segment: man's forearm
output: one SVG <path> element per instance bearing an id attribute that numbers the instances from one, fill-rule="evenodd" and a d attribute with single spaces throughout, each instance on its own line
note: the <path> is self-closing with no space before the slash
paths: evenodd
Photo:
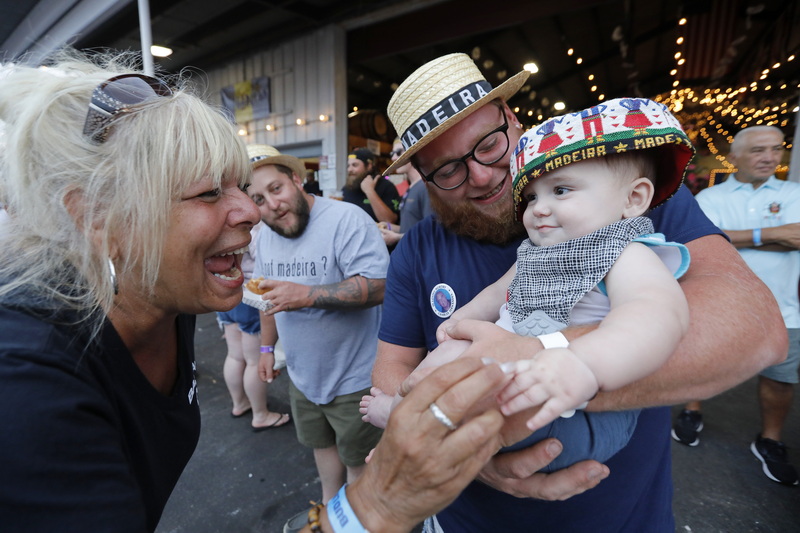
<path id="1" fill-rule="evenodd" d="M 311 287 L 309 297 L 312 301 L 312 307 L 326 309 L 357 309 L 373 307 L 383 302 L 385 283 L 385 279 L 372 279 L 357 275 L 334 284 L 315 286 Z"/>
<path id="2" fill-rule="evenodd" d="M 660 369 L 641 380 L 613 392 L 601 393 L 590 405 L 590 410 L 614 410 L 683 403 L 687 401 L 707 399 L 744 381 L 765 367 L 785 359 L 787 347 L 786 329 L 776 302 L 766 286 L 752 273 L 732 246 L 719 236 L 709 236 L 688 243 L 692 258 L 692 266 L 681 283 L 690 308 L 690 328 L 676 351 Z"/>
<path id="3" fill-rule="evenodd" d="M 372 379 L 373 385 L 379 388 L 386 393 L 393 396 L 399 389 L 404 380 L 414 371 L 414 367 L 401 363 L 387 363 L 379 367 L 377 366 L 373 368 Z"/>
<path id="4" fill-rule="evenodd" d="M 755 241 L 754 230 L 723 230 L 730 239 L 735 248 L 752 248 L 760 251 L 781 252 L 794 251 L 794 249 L 781 239 L 782 232 L 780 231 L 783 227 L 776 227 L 774 228 L 759 228 L 761 236 L 760 244 L 756 245 Z"/>
<path id="5" fill-rule="evenodd" d="M 424 348 L 412 348 L 395 345 L 379 340 L 377 351 L 376 360 L 373 366 L 372 377 L 373 385 L 379 388 L 388 394 L 394 394 L 402 383 L 421 362 L 428 351 Z"/>
<path id="6" fill-rule="evenodd" d="M 375 216 L 379 222 L 397 223 L 399 218 L 397 214 L 389 208 L 376 192 L 374 191 L 367 194 Z"/>

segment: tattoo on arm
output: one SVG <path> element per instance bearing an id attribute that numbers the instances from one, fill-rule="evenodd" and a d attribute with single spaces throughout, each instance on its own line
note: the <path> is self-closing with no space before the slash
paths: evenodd
<path id="1" fill-rule="evenodd" d="M 366 308 L 381 304 L 383 300 L 385 283 L 385 279 L 372 279 L 357 275 L 334 284 L 312 287 L 310 296 L 313 302 L 313 307 L 325 309 L 353 309 Z"/>

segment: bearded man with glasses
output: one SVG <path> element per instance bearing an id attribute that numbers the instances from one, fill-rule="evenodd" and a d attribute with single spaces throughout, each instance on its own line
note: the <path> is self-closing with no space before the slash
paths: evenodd
<path id="1" fill-rule="evenodd" d="M 389 265 L 373 385 L 391 396 L 437 342 L 436 327 L 484 288 L 501 277 L 513 263 L 525 229 L 515 216 L 510 165 L 522 133 L 522 126 L 505 102 L 523 86 L 529 74 L 523 71 L 493 89 L 466 54 L 450 54 L 424 64 L 399 86 L 388 106 L 388 114 L 407 151 L 387 170 L 387 174 L 410 161 L 426 180 L 434 214 L 411 229 L 396 247 Z M 426 523 L 426 531 L 462 532 L 535 531 L 637 531 L 674 532 L 668 406 L 643 411 L 630 443 L 604 465 L 588 460 L 550 474 L 539 473 L 563 450 L 557 439 L 546 439 L 531 448 L 496 456 L 454 503 Z M 587 410 L 620 410 L 676 404 L 687 398 L 708 398 L 744 381 L 764 367 L 781 360 L 787 346 L 777 307 L 770 300 L 767 289 L 745 266 L 720 231 L 704 216 L 686 188 L 682 186 L 671 200 L 649 214 L 657 232 L 688 247 L 693 263 L 680 282 L 690 306 L 692 324 L 677 350 L 659 371 L 617 391 L 600 393 Z M 539 338 L 514 335 L 488 322 L 463 320 L 447 332 L 451 337 L 473 341 L 467 354 L 503 361 L 531 358 L 544 348 Z M 596 326 L 564 329 L 567 342 Z M 451 303 L 447 310 L 436 305 L 436 293 L 445 293 Z M 719 308 L 727 309 L 726 321 L 715 320 Z M 522 423 L 511 417 L 506 424 Z"/>
<path id="2" fill-rule="evenodd" d="M 511 180 L 507 179 L 509 158 L 509 114 L 512 118 L 515 140 L 520 136 L 521 126 L 502 101 L 496 100 L 474 113 L 477 117 L 455 131 L 449 130 L 437 138 L 434 149 L 423 150 L 412 159 L 412 163 L 426 181 L 433 184 L 434 188 L 429 195 L 432 207 L 444 227 L 456 234 L 470 237 L 476 241 L 503 244 L 515 242 L 525 234 L 523 226 L 517 222 L 512 209 Z M 464 153 L 464 147 L 470 143 L 465 139 L 476 139 L 463 157 L 450 159 L 449 154 Z"/>

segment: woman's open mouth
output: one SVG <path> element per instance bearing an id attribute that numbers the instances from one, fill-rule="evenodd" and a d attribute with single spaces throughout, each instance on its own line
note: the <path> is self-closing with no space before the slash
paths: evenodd
<path id="1" fill-rule="evenodd" d="M 216 277 L 226 281 L 235 281 L 243 278 L 240 267 L 243 254 L 249 250 L 246 246 L 235 250 L 207 258 L 204 262 L 206 269 Z"/>

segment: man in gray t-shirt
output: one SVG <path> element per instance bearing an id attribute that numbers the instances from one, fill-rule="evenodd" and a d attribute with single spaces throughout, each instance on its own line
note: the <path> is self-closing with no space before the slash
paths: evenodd
<path id="1" fill-rule="evenodd" d="M 298 440 L 313 450 L 323 489 L 322 501 L 327 502 L 346 481 L 353 481 L 363 469 L 365 457 L 380 439 L 380 433 L 361 421 L 357 404 L 370 387 L 389 256 L 376 225 L 364 211 L 350 204 L 307 194 L 302 187 L 301 162 L 266 145 L 250 145 L 248 150 L 254 170 L 248 193 L 258 206 L 263 220 L 269 228 L 261 231 L 257 239 L 254 278 L 263 277 L 259 288 L 268 290 L 265 296 L 275 306 L 261 314 L 262 357 L 259 367 L 263 380 L 272 381 L 274 360 L 272 349 L 279 335 L 285 351 L 288 372 L 291 379 L 290 398 Z"/>

